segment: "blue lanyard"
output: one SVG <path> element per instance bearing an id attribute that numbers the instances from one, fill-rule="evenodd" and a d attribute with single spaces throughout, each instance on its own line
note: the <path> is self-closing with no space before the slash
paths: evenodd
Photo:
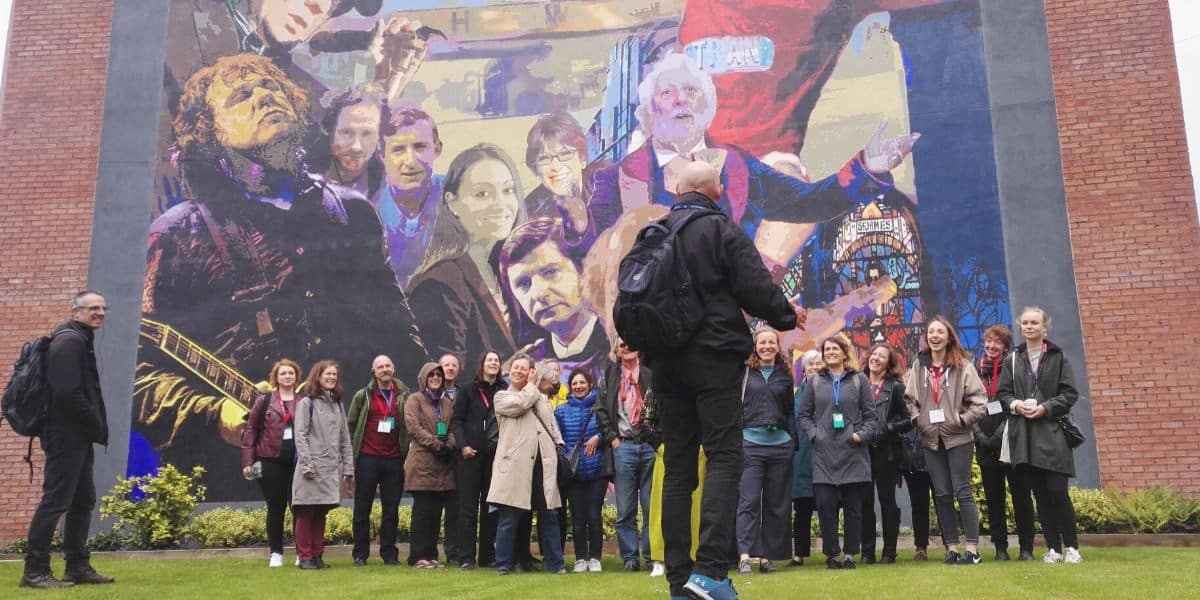
<path id="1" fill-rule="evenodd" d="M 840 400 L 841 378 L 837 379 L 834 379 L 833 382 L 834 406 L 835 410 L 840 410 Z"/>

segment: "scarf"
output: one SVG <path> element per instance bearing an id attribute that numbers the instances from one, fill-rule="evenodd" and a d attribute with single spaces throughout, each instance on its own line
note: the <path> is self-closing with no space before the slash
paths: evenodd
<path id="1" fill-rule="evenodd" d="M 644 408 L 644 399 L 640 384 L 640 362 L 631 369 L 621 368 L 621 386 L 619 395 L 632 428 L 639 428 Z"/>

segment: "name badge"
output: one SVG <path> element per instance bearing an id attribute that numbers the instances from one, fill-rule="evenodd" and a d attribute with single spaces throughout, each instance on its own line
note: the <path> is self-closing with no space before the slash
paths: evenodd
<path id="1" fill-rule="evenodd" d="M 293 427 L 289 425 L 284 429 L 282 437 L 283 440 L 289 440 L 293 439 Z"/>
<path id="2" fill-rule="evenodd" d="M 839 412 L 834 412 L 832 418 L 833 416 L 833 426 L 835 430 L 841 430 L 845 428 L 845 424 L 844 415 Z"/>
<path id="3" fill-rule="evenodd" d="M 394 425 L 394 417 L 388 417 L 388 418 L 380 420 L 378 424 L 377 431 L 381 433 L 387 434 L 392 432 Z"/>
<path id="4" fill-rule="evenodd" d="M 438 422 L 436 431 L 439 437 L 445 437 L 448 433 L 447 428 L 447 424 L 444 422 Z"/>
<path id="5" fill-rule="evenodd" d="M 996 400 L 987 403 L 987 415 L 993 415 L 1000 414 L 1003 410 L 1002 405 L 1000 401 Z"/>
<path id="6" fill-rule="evenodd" d="M 945 414 L 943 409 L 936 409 L 929 412 L 929 419 L 931 424 L 937 424 L 945 422 Z"/>

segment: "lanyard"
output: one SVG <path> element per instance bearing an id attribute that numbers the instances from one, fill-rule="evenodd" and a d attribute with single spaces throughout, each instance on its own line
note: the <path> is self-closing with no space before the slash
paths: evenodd
<path id="1" fill-rule="evenodd" d="M 873 400 L 878 403 L 878 398 L 884 385 L 887 380 L 883 380 L 874 388 L 873 395 Z"/>
<path id="2" fill-rule="evenodd" d="M 944 372 L 944 367 L 936 367 L 931 365 L 929 369 L 930 376 L 932 380 L 932 401 L 935 406 L 940 407 L 940 385 Z"/>
<path id="3" fill-rule="evenodd" d="M 1002 357 L 1001 359 L 993 361 L 993 365 L 992 376 L 988 384 L 988 392 L 989 398 L 995 398 L 998 390 L 999 376 Z M 980 367 L 984 366 L 982 357 L 980 361 Z"/>
<path id="4" fill-rule="evenodd" d="M 393 402 L 395 391 L 377 388 L 378 397 L 382 399 L 377 404 L 381 414 L 385 416 L 390 415 L 392 411 Z"/>
<path id="5" fill-rule="evenodd" d="M 441 401 L 439 397 L 438 399 L 431 399 L 432 407 L 435 413 L 436 419 L 440 422 L 442 419 Z"/>
<path id="6" fill-rule="evenodd" d="M 835 410 L 840 410 L 840 401 L 841 379 L 839 378 L 833 380 L 833 384 L 834 406 Z"/>
<path id="7" fill-rule="evenodd" d="M 479 387 L 479 391 L 482 402 L 485 408 L 490 408 L 490 401 L 484 389 L 481 384 Z"/>
<path id="8" fill-rule="evenodd" d="M 279 398 L 285 425 L 291 424 L 293 417 L 293 413 L 288 407 L 288 402 L 286 401 L 280 396 Z"/>

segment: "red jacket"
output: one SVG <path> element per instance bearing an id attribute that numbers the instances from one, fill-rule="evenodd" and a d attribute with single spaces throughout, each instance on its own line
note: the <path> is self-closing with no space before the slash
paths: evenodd
<path id="1" fill-rule="evenodd" d="M 283 433 L 287 425 L 283 411 L 282 401 L 277 393 L 259 395 L 252 406 L 242 437 L 241 453 L 243 467 L 249 466 L 259 458 L 275 458 L 280 455 Z M 293 399 L 293 411 L 299 397 Z"/>

